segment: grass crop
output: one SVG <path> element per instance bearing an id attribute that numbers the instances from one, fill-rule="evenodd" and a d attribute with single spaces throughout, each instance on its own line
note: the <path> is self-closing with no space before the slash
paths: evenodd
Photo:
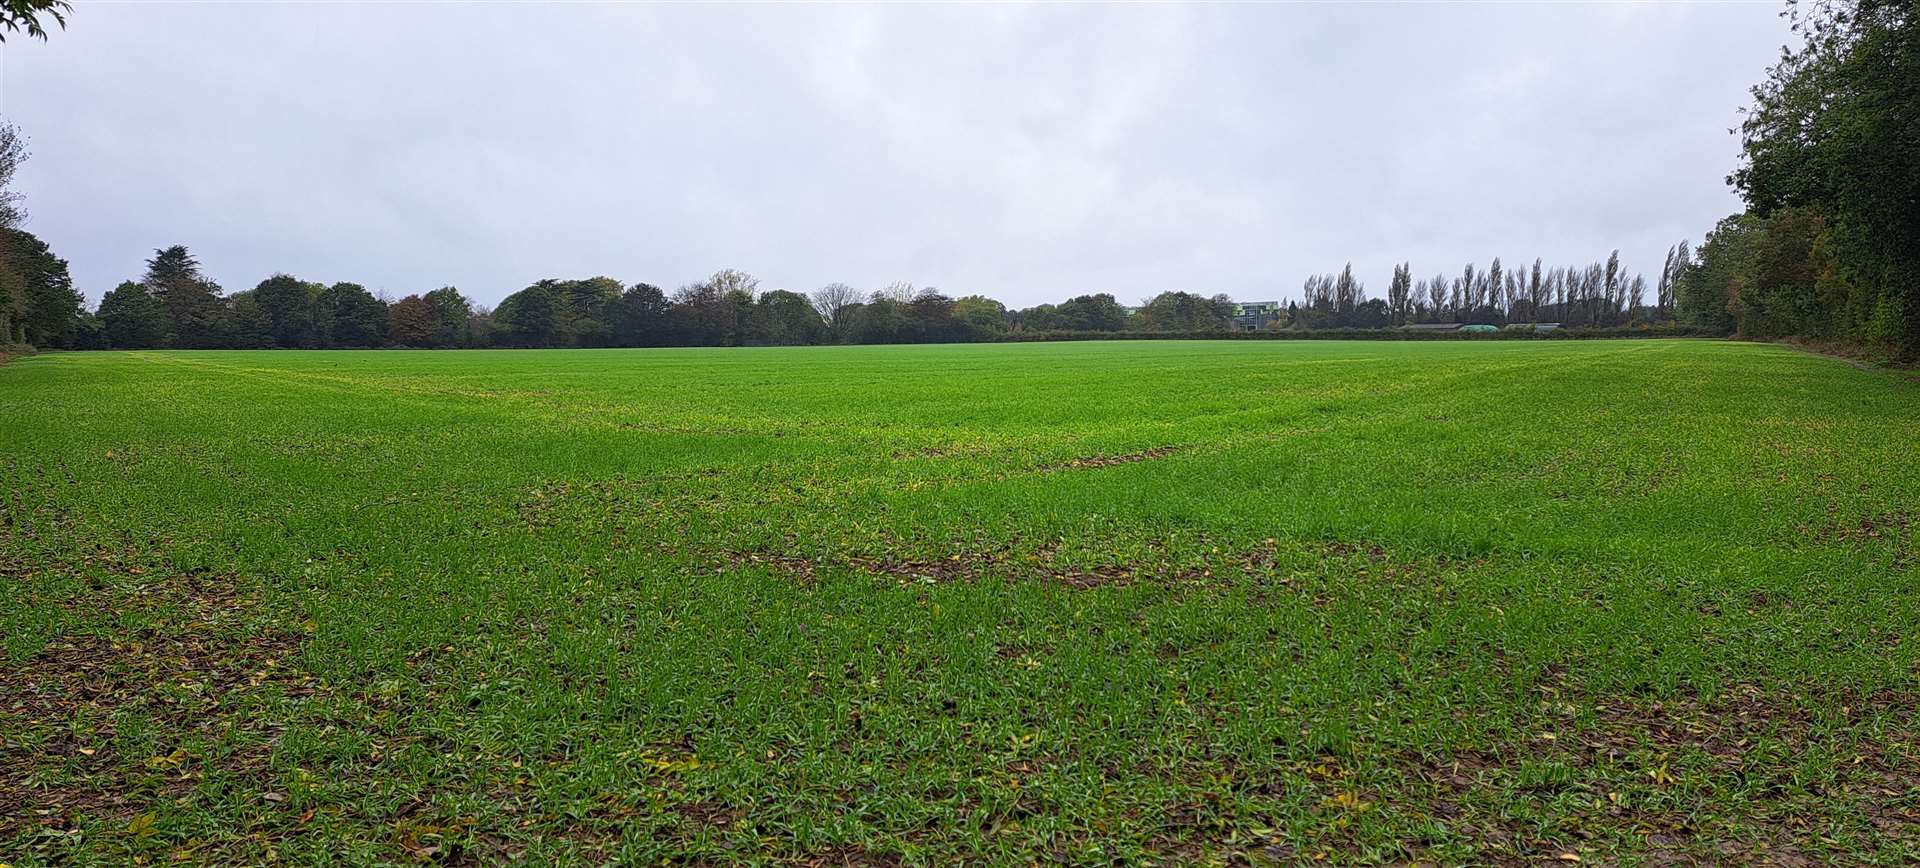
<path id="1" fill-rule="evenodd" d="M 485 352 L 149 352 L 46 355 L 0 366 L 0 863 L 698 862 L 825 864 L 993 862 L 1910 863 L 1920 858 L 1920 731 L 1914 719 L 1920 610 L 1920 384 L 1775 346 L 1687 341 L 1590 343 L 1144 342 L 971 346 Z"/>

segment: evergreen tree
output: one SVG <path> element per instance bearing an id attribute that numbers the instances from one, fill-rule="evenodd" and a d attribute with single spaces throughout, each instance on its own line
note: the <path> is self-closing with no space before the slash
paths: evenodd
<path id="1" fill-rule="evenodd" d="M 66 260 L 54 256 L 44 241 L 22 229 L 0 230 L 0 269 L 9 273 L 0 279 L 14 287 L 22 302 L 18 315 L 18 337 L 35 346 L 71 348 L 75 345 L 78 324 L 84 312 L 83 297 L 73 286 Z"/>
<path id="2" fill-rule="evenodd" d="M 147 263 L 147 272 L 142 282 L 167 311 L 172 346 L 183 348 L 215 348 L 221 346 L 225 326 L 221 321 L 225 312 L 220 296 L 220 288 L 201 274 L 199 264 L 184 246 L 175 245 L 158 251 Z"/>

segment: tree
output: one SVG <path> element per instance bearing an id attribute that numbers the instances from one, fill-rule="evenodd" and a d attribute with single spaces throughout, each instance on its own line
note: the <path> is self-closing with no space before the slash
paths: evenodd
<path id="1" fill-rule="evenodd" d="M 259 301 L 256 291 L 245 291 L 222 300 L 223 315 L 217 320 L 219 334 L 213 346 L 235 349 L 264 349 L 276 346 L 271 321 Z"/>
<path id="2" fill-rule="evenodd" d="M 579 347 L 600 347 L 613 345 L 612 323 L 624 286 L 618 281 L 605 275 L 579 280 L 561 281 L 562 339 L 565 345 Z M 462 305 L 459 318 L 464 322 L 468 312 L 468 306 Z"/>
<path id="3" fill-rule="evenodd" d="M 1739 334 L 1755 337 L 1799 336 L 1825 340 L 1836 337 L 1839 309 L 1834 299 L 1823 297 L 1822 275 L 1830 266 L 1819 247 L 1828 227 L 1822 214 L 1811 206 L 1780 209 L 1764 220 L 1741 267 L 1740 291 L 1729 300 Z"/>
<path id="4" fill-rule="evenodd" d="M 466 331 L 468 346 L 475 347 L 491 346 L 495 344 L 496 327 L 494 322 L 492 309 L 482 304 L 474 304 L 467 322 Z"/>
<path id="5" fill-rule="evenodd" d="M 1627 284 L 1626 294 L 1627 302 L 1627 313 L 1630 321 L 1638 319 L 1643 308 L 1647 284 L 1643 275 L 1635 274 Z"/>
<path id="6" fill-rule="evenodd" d="M 1674 263 L 1678 246 L 1670 247 L 1666 254 L 1660 274 L 1656 284 L 1656 305 L 1664 314 L 1671 296 L 1671 282 L 1674 272 Z"/>
<path id="7" fill-rule="evenodd" d="M 1349 315 L 1346 325 L 1354 328 L 1377 329 L 1388 327 L 1392 321 L 1392 312 L 1388 302 L 1383 299 L 1372 299 L 1359 304 Z"/>
<path id="8" fill-rule="evenodd" d="M 812 293 L 811 300 L 822 319 L 836 332 L 843 327 L 842 314 L 849 306 L 861 303 L 863 296 L 858 290 L 846 284 L 835 282 L 822 287 Z"/>
<path id="9" fill-rule="evenodd" d="M 669 304 L 663 291 L 658 287 L 644 283 L 636 283 L 623 292 L 612 318 L 615 344 L 621 346 L 657 346 L 666 342 L 668 331 Z"/>
<path id="10" fill-rule="evenodd" d="M 1135 319 L 1138 328 L 1148 331 L 1179 332 L 1226 331 L 1231 323 L 1232 308 L 1231 301 L 1220 295 L 1210 299 L 1185 292 L 1171 291 L 1159 294 L 1142 306 Z"/>
<path id="11" fill-rule="evenodd" d="M 1128 317 L 1125 310 L 1113 295 L 1106 293 L 1075 296 L 1057 306 L 1057 313 L 1063 321 L 1061 328 L 1084 331 L 1116 332 L 1124 330 L 1128 323 Z"/>
<path id="12" fill-rule="evenodd" d="M 1388 290 L 1387 302 L 1390 310 L 1390 324 L 1395 325 L 1403 325 L 1410 321 L 1411 301 L 1413 288 L 1410 267 L 1410 263 L 1404 263 L 1395 266 Z"/>
<path id="13" fill-rule="evenodd" d="M 1529 310 L 1529 317 L 1531 321 L 1538 322 L 1538 312 L 1545 299 L 1548 288 L 1543 280 L 1542 259 L 1536 256 L 1531 268 L 1526 294 Z"/>
<path id="14" fill-rule="evenodd" d="M 750 301 L 757 297 L 759 283 L 758 279 L 744 272 L 733 269 L 722 269 L 710 277 L 707 282 L 715 290 L 722 295 L 737 293 L 746 295 Z"/>
<path id="15" fill-rule="evenodd" d="M 1058 304 L 1044 303 L 1028 309 L 1014 312 L 1008 317 L 1016 328 L 1028 331 L 1058 331 L 1071 330 L 1070 320 L 1059 312 Z"/>
<path id="16" fill-rule="evenodd" d="M 930 287 L 918 292 L 913 301 L 906 305 L 906 312 L 911 324 L 911 334 L 909 339 L 915 342 L 957 342 L 975 339 L 976 335 L 954 315 L 954 301 L 934 288 Z"/>
<path id="17" fill-rule="evenodd" d="M 563 330 L 559 281 L 549 279 L 540 281 L 504 298 L 495 310 L 495 320 L 501 331 L 501 339 L 505 345 L 526 348 L 555 346 L 563 339 Z M 431 303 L 423 301 L 427 323 L 427 341 L 432 342 L 436 321 Z"/>
<path id="18" fill-rule="evenodd" d="M 1466 315 L 1474 308 L 1479 306 L 1473 296 L 1476 284 L 1475 269 L 1473 263 L 1467 263 L 1463 269 L 1461 277 L 1456 279 L 1452 289 L 1450 302 L 1457 319 Z"/>
<path id="19" fill-rule="evenodd" d="M 758 346 L 768 344 L 770 337 L 768 326 L 760 317 L 761 312 L 757 305 L 758 290 L 735 288 L 722 292 L 721 301 L 730 311 L 736 329 L 728 345 Z"/>
<path id="20" fill-rule="evenodd" d="M 603 276 L 581 280 L 544 279 L 504 299 L 493 314 L 503 341 L 517 347 L 589 347 L 613 345 L 615 321 L 623 288 L 617 281 Z M 446 334 L 442 329 L 463 327 L 471 317 L 471 304 L 450 287 L 427 294 L 435 313 L 436 341 L 445 341 L 437 345 L 452 346 L 463 343 L 459 336 Z"/>
<path id="21" fill-rule="evenodd" d="M 903 304 L 910 303 L 918 293 L 912 282 L 894 281 L 872 294 L 874 298 L 886 298 Z"/>
<path id="22" fill-rule="evenodd" d="M 171 346 L 183 348 L 220 348 L 227 325 L 221 322 L 226 310 L 220 299 L 220 287 L 202 275 L 197 261 L 184 246 L 176 245 L 155 251 L 155 256 L 147 262 L 147 273 L 142 281 L 167 310 L 170 321 Z"/>
<path id="23" fill-rule="evenodd" d="M 868 302 L 848 309 L 842 313 L 847 317 L 847 328 L 843 339 L 850 343 L 871 344 L 906 342 L 912 336 L 912 325 L 905 311 L 906 305 L 885 294 L 875 293 Z"/>
<path id="24" fill-rule="evenodd" d="M 1765 220 L 1785 209 L 1810 208 L 1822 222 L 1824 236 L 1806 251 L 1821 250 L 1832 273 L 1821 277 L 1833 317 L 1823 326 L 1838 337 L 1881 349 L 1898 358 L 1920 358 L 1920 171 L 1920 138 L 1913 121 L 1920 108 L 1920 6 L 1909 0 L 1835 0 L 1791 7 L 1795 29 L 1805 37 L 1804 47 L 1789 51 L 1752 92 L 1753 105 L 1741 127 L 1743 155 L 1740 167 L 1729 178 L 1754 216 Z M 1807 216 L 1790 218 L 1800 229 Z M 1768 315 L 1767 328 L 1780 325 Z"/>
<path id="25" fill-rule="evenodd" d="M 171 322 L 165 307 L 145 284 L 128 281 L 103 295 L 97 314 L 108 346 L 119 349 L 158 348 L 170 345 Z"/>
<path id="26" fill-rule="evenodd" d="M 25 221 L 25 213 L 20 204 L 20 195 L 12 189 L 12 181 L 19 167 L 29 157 L 24 138 L 12 124 L 0 124 L 0 230 L 12 230 Z M 6 266 L 4 249 L 0 249 L 0 344 L 24 342 L 28 305 L 25 278 Z"/>
<path id="27" fill-rule="evenodd" d="M 389 306 L 359 284 L 340 282 L 324 289 L 316 295 L 314 306 L 316 325 L 316 344 L 327 347 L 373 348 L 386 344 L 390 331 Z"/>
<path id="28" fill-rule="evenodd" d="M 78 350 L 103 350 L 108 348 L 103 324 L 95 313 L 83 309 L 75 319 L 72 338 L 67 348 Z"/>
<path id="29" fill-rule="evenodd" d="M 1674 319 L 1678 289 L 1684 279 L 1691 264 L 1691 255 L 1688 241 L 1684 239 L 1669 249 L 1656 289 L 1656 309 L 1661 319 Z"/>
<path id="30" fill-rule="evenodd" d="M 83 296 L 74 288 L 66 260 L 55 256 L 45 242 L 30 233 L 16 229 L 0 229 L 0 281 L 13 289 L 0 291 L 18 295 L 20 302 L 17 317 L 17 336 L 30 344 L 43 347 L 74 348 L 79 323 L 84 313 Z M 0 344 L 5 342 L 5 335 L 0 333 Z"/>
<path id="31" fill-rule="evenodd" d="M 1365 301 L 1364 286 L 1352 276 L 1351 262 L 1348 262 L 1334 283 L 1334 297 L 1336 314 L 1342 317 L 1350 316 L 1360 303 Z"/>
<path id="32" fill-rule="evenodd" d="M 1499 295 L 1503 292 L 1505 275 L 1500 258 L 1496 256 L 1492 260 L 1488 269 L 1483 278 L 1489 290 L 1481 295 L 1481 304 L 1476 304 L 1476 307 L 1497 307 L 1500 303 Z"/>
<path id="33" fill-rule="evenodd" d="M 1675 289 L 1677 318 L 1682 324 L 1724 334 L 1732 332 L 1735 326 L 1732 310 L 1733 300 L 1739 295 L 1753 240 L 1764 222 L 1746 213 L 1726 217 L 1709 233 L 1694 254 L 1697 261 L 1686 270 Z"/>
<path id="34" fill-rule="evenodd" d="M 723 269 L 700 283 L 684 286 L 675 292 L 670 314 L 671 332 L 675 343 L 691 345 L 737 345 L 754 337 L 752 316 L 758 281 L 749 275 L 732 269 Z"/>
<path id="35" fill-rule="evenodd" d="M 808 298 L 797 293 L 785 290 L 774 290 L 761 295 L 757 302 L 756 319 L 764 330 L 766 342 L 776 345 L 808 345 L 822 342 L 827 332 L 827 324 Z"/>
<path id="36" fill-rule="evenodd" d="M 428 292 L 422 297 L 431 308 L 433 324 L 431 345 L 439 348 L 470 347 L 478 345 L 472 326 L 474 307 L 454 286 L 444 286 Z"/>
<path id="37" fill-rule="evenodd" d="M 18 169 L 30 156 L 26 139 L 13 124 L 0 123 L 0 229 L 14 229 L 26 222 L 26 214 L 21 202 L 21 196 L 12 186 Z"/>
<path id="38" fill-rule="evenodd" d="M 1442 274 L 1437 274 L 1427 282 L 1427 295 L 1431 306 L 1432 316 L 1435 321 L 1444 321 L 1444 315 L 1448 294 L 1448 279 Z"/>
<path id="39" fill-rule="evenodd" d="M 5 42 L 6 32 L 17 33 L 24 30 L 30 38 L 47 39 L 48 33 L 41 18 L 44 14 L 57 27 L 64 29 L 65 17 L 73 8 L 67 0 L 0 0 L 0 28 L 5 29 L 0 34 L 0 43 Z"/>
<path id="40" fill-rule="evenodd" d="M 18 274 L 0 262 L 0 345 L 25 343 L 25 322 L 27 311 L 25 283 Z"/>
<path id="41" fill-rule="evenodd" d="M 24 138 L 13 124 L 0 123 L 0 344 L 23 342 L 45 346 L 75 347 L 84 311 L 80 294 L 74 290 L 66 261 L 52 254 L 45 242 L 19 228 L 27 217 L 13 182 L 17 171 L 30 155 Z M 17 29 L 21 12 L 26 9 L 29 25 L 35 4 L 12 2 L 0 9 L 0 15 L 8 29 Z"/>
<path id="42" fill-rule="evenodd" d="M 1330 317 L 1336 308 L 1335 302 L 1337 277 L 1332 274 L 1323 274 L 1319 275 L 1311 275 L 1305 279 L 1302 289 L 1304 303 L 1307 308 L 1321 312 Z"/>
<path id="43" fill-rule="evenodd" d="M 276 274 L 257 285 L 252 292 L 252 297 L 266 321 L 272 345 L 284 348 L 300 348 L 318 345 L 315 300 L 324 287 L 304 282 L 283 273 Z"/>
<path id="44" fill-rule="evenodd" d="M 987 339 L 1004 334 L 1007 330 L 1008 313 L 1004 305 L 996 300 L 979 295 L 969 295 L 955 300 L 953 304 L 953 317 L 965 326 L 970 334 L 970 339 Z M 1117 331 L 1125 327 L 1125 315 L 1111 295 L 1083 296 L 1079 298 L 1102 298 L 1111 303 L 1119 315 L 1119 327 L 1098 330 Z"/>
<path id="45" fill-rule="evenodd" d="M 1588 266 L 1582 274 L 1580 285 L 1581 296 L 1584 302 L 1583 317 L 1578 324 L 1585 325 L 1600 325 L 1604 314 L 1603 290 L 1605 285 L 1605 267 L 1598 262 Z"/>
<path id="46" fill-rule="evenodd" d="M 1468 312 L 1474 307 L 1472 296 L 1473 288 L 1473 280 L 1469 277 L 1463 276 L 1454 278 L 1450 290 L 1448 304 L 1456 320 L 1468 316 Z"/>
<path id="47" fill-rule="evenodd" d="M 676 345 L 724 345 L 736 331 L 736 321 L 732 308 L 725 303 L 722 295 L 705 281 L 679 287 L 671 296 L 669 311 L 669 326 L 670 342 Z"/>
<path id="48" fill-rule="evenodd" d="M 1576 312 L 1581 310 L 1581 287 L 1584 271 L 1576 266 L 1568 266 L 1561 272 L 1562 276 L 1559 291 L 1556 318 L 1566 324 L 1572 325 L 1583 317 Z"/>
<path id="49" fill-rule="evenodd" d="M 389 306 L 389 341 L 395 345 L 405 347 L 428 347 L 433 343 L 436 324 L 433 305 L 418 294 L 407 296 Z"/>
<path id="50" fill-rule="evenodd" d="M 1619 260 L 1619 251 L 1616 249 L 1611 252 L 1604 265 L 1602 289 L 1603 295 L 1603 320 L 1609 321 L 1616 319 L 1625 301 L 1625 283 Z"/>

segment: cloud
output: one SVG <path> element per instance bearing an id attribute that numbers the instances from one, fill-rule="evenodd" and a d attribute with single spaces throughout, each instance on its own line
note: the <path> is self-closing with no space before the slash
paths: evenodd
<path id="1" fill-rule="evenodd" d="M 451 284 L 488 303 L 542 277 L 601 275 L 674 287 L 726 266 L 752 271 L 768 286 L 806 290 L 836 280 L 872 288 L 899 279 L 1026 305 L 1095 290 L 1133 300 L 1170 287 L 1264 299 L 1295 294 L 1302 277 L 1349 262 L 1377 290 L 1400 259 L 1422 275 L 1485 259 L 1589 261 L 1618 246 L 1631 267 L 1655 268 L 1668 243 L 1701 233 L 1738 204 L 1721 182 L 1738 150 L 1727 128 L 1787 33 L 1766 5 L 1615 6 L 763 5 L 104 4 L 84 7 L 47 43 L 8 43 L 0 110 L 31 136 L 36 154 L 21 176 L 36 231 L 66 257 L 90 298 L 137 273 L 154 247 L 185 242 L 228 289 L 246 288 L 277 270 L 320 281 L 355 280 L 397 296 Z"/>

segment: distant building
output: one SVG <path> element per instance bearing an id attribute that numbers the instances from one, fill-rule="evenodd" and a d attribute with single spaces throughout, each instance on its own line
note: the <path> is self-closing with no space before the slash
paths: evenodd
<path id="1" fill-rule="evenodd" d="M 1506 326 L 1506 330 L 1546 332 L 1557 330 L 1561 328 L 1561 324 L 1557 322 L 1543 322 L 1541 323 L 1511 323 Z"/>
<path id="2" fill-rule="evenodd" d="M 1405 330 L 1427 332 L 1447 332 L 1458 331 L 1462 328 L 1462 323 L 1413 323 L 1401 327 Z"/>
<path id="3" fill-rule="evenodd" d="M 1267 328 L 1271 323 L 1282 320 L 1285 315 L 1285 306 L 1278 301 L 1235 302 L 1232 320 L 1237 331 L 1257 331 Z"/>

